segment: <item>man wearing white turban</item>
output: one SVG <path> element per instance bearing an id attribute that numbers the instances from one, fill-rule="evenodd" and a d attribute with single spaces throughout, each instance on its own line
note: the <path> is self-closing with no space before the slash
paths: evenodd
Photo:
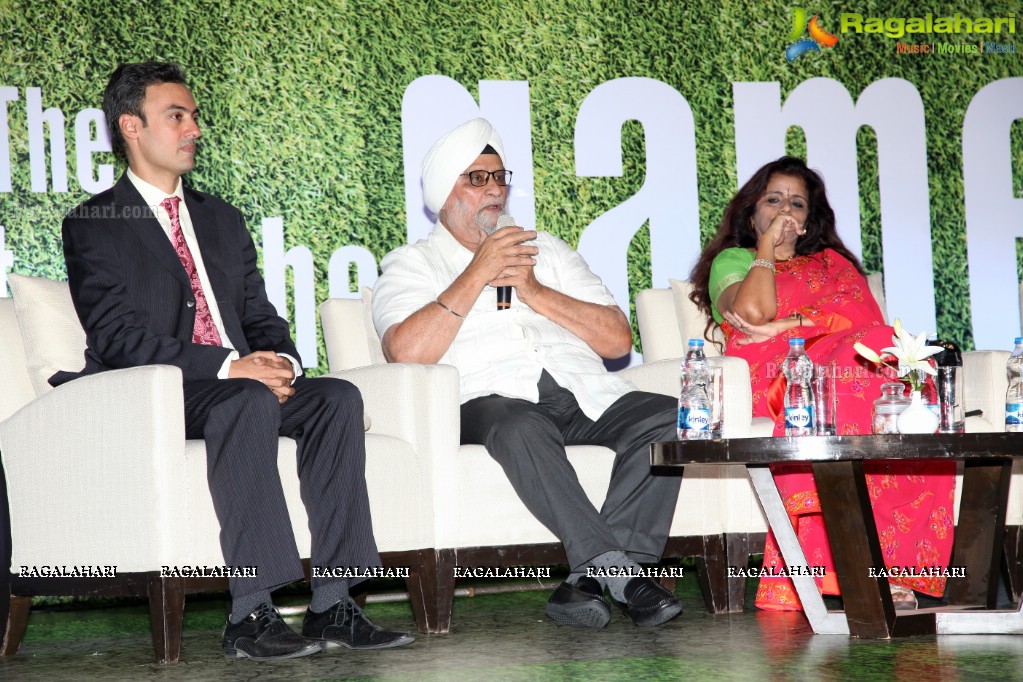
<path id="1" fill-rule="evenodd" d="M 661 625 L 679 614 L 682 607 L 674 595 L 640 573 L 638 562 L 657 562 L 663 552 L 679 489 L 679 477 L 652 477 L 647 457 L 649 443 L 675 438 L 677 403 L 671 397 L 640 392 L 619 376 L 607 372 L 601 358 L 619 358 L 631 350 L 632 338 L 628 319 L 579 254 L 558 238 L 512 225 L 500 227 L 512 173 L 504 167 L 504 145 L 490 123 L 480 117 L 463 124 L 435 142 L 423 161 L 424 202 L 439 219 L 429 238 L 397 249 L 385 257 L 373 297 L 374 320 L 388 361 L 453 364 L 460 371 L 462 444 L 483 444 L 503 468 L 526 507 L 563 542 L 572 572 L 549 599 L 545 612 L 558 623 L 603 628 L 612 614 L 603 595 L 605 588 L 634 623 L 641 626 Z M 566 454 L 565 445 L 603 445 L 617 451 L 606 499 L 600 511 L 589 501 Z M 511 287 L 515 295 L 509 309 L 496 308 L 494 287 Z"/>

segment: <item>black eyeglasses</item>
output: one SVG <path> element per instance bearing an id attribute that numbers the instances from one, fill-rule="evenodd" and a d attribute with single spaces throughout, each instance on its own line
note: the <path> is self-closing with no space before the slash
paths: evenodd
<path id="1" fill-rule="evenodd" d="M 471 185 L 477 187 L 482 187 L 488 184 L 490 178 L 492 175 L 498 186 L 505 186 L 510 182 L 513 172 L 509 170 L 488 171 L 482 170 L 476 170 L 461 174 L 468 177 Z"/>

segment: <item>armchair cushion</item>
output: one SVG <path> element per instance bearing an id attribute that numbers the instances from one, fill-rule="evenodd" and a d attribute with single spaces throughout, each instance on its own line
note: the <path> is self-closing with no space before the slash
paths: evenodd
<path id="1" fill-rule="evenodd" d="M 377 365 L 386 364 L 386 359 L 382 351 L 381 340 L 378 335 L 374 325 L 372 307 L 372 289 L 368 287 L 363 287 L 362 292 L 363 316 L 364 325 L 367 338 L 367 344 L 372 364 Z"/>
<path id="2" fill-rule="evenodd" d="M 0 298 L 0 355 L 3 359 L 3 370 L 4 390 L 0 392 L 0 423 L 37 397 L 28 370 L 24 343 L 13 300 L 9 298 Z"/>
<path id="3" fill-rule="evenodd" d="M 37 396 L 41 396 L 52 390 L 47 380 L 58 370 L 77 371 L 84 367 L 84 353 L 86 346 L 86 337 L 73 307 L 67 282 L 54 281 L 42 278 L 11 274 L 9 278 L 20 328 L 23 338 L 30 378 Z"/>
<path id="4" fill-rule="evenodd" d="M 175 533 L 188 527 L 185 515 L 189 505 L 175 503 L 188 497 L 182 494 L 184 433 L 183 418 L 167 419 L 167 415 L 183 415 L 180 370 L 166 366 L 149 366 L 100 373 L 75 380 L 38 398 L 0 424 L 0 449 L 7 480 L 13 543 L 12 565 L 75 564 L 117 565 L 120 572 L 148 570 L 182 557 L 173 555 Z"/>

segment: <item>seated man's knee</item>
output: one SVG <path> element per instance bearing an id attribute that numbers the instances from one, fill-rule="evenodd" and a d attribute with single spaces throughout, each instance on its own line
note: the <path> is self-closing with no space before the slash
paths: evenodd
<path id="1" fill-rule="evenodd" d="M 279 409 L 279 402 L 277 397 L 270 388 L 258 380 L 245 378 L 225 380 L 234 383 L 239 398 L 255 409 L 260 409 L 276 413 Z"/>
<path id="2" fill-rule="evenodd" d="M 324 402 L 346 411 L 355 409 L 361 413 L 363 409 L 363 402 L 360 390 L 353 383 L 333 377 L 320 377 L 305 383 L 302 390 L 309 390 L 305 387 L 311 388 L 317 392 Z"/>

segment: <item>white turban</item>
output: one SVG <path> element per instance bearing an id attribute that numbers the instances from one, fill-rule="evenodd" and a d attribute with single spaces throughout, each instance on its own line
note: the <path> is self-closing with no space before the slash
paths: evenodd
<path id="1" fill-rule="evenodd" d="M 496 150 L 503 163 L 505 159 L 503 143 L 492 125 L 485 118 L 477 118 L 462 124 L 439 139 L 427 152 L 422 165 L 423 191 L 424 201 L 427 207 L 434 215 L 438 215 L 441 208 L 446 201 L 457 179 L 488 145 Z"/>

